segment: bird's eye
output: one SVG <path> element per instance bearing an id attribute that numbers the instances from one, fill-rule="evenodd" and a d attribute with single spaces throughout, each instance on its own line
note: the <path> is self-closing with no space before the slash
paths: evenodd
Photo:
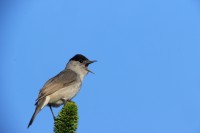
<path id="1" fill-rule="evenodd" d="M 83 60 L 80 60 L 80 63 L 83 63 Z"/>

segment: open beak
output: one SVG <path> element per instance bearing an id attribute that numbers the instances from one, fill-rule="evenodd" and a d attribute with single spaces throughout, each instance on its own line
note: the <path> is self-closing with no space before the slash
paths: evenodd
<path id="1" fill-rule="evenodd" d="M 96 60 L 92 60 L 94 61 L 87 60 L 86 63 L 86 69 L 87 71 L 93 73 L 91 74 L 95 74 L 95 73 L 88 69 L 88 66 L 93 63 L 98 61 Z"/>

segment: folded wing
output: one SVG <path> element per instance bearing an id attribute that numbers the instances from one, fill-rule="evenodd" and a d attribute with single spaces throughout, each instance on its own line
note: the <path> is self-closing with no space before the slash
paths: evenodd
<path id="1" fill-rule="evenodd" d="M 43 98 L 55 92 L 64 87 L 68 86 L 73 83 L 73 82 L 77 80 L 76 77 L 77 79 L 77 74 L 73 71 L 69 69 L 68 69 L 61 71 L 59 74 L 52 78 L 47 81 L 41 90 L 40 89 L 39 95 L 36 101 L 38 101 Z M 36 103 L 37 105 L 37 102 Z"/>

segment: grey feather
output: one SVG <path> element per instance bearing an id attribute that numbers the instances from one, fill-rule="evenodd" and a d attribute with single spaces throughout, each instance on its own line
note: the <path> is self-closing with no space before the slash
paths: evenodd
<path id="1" fill-rule="evenodd" d="M 61 71 L 59 74 L 47 81 L 41 90 L 40 89 L 39 95 L 36 101 L 37 101 L 55 92 L 64 87 L 68 86 L 73 83 L 73 82 L 77 80 L 76 77 L 77 79 L 77 74 L 73 71 L 69 69 L 64 69 L 66 70 Z"/>
<path id="2" fill-rule="evenodd" d="M 32 116 L 27 128 L 31 127 L 29 126 L 32 125 L 33 122 L 37 114 L 40 112 L 41 108 L 41 107 L 45 101 L 45 99 L 43 99 L 39 101 L 36 107 L 33 115 Z"/>
<path id="3" fill-rule="evenodd" d="M 62 88 L 70 85 L 77 80 L 77 74 L 73 71 L 69 69 L 64 69 L 66 70 L 61 71 L 59 74 L 47 81 L 41 90 L 40 89 L 39 95 L 37 99 L 35 104 L 36 106 L 34 113 L 32 116 L 32 117 L 28 125 L 28 127 L 32 124 L 36 116 L 40 111 L 44 105 L 43 106 L 44 102 L 45 104 L 46 96 L 51 95 L 51 94 L 56 92 L 57 91 Z"/>

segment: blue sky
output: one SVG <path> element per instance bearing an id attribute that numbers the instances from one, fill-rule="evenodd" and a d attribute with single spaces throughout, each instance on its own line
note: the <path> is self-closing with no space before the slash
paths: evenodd
<path id="1" fill-rule="evenodd" d="M 97 74 L 88 74 L 84 81 L 82 88 L 79 94 L 73 99 L 77 104 L 79 108 L 79 120 L 78 133 L 200 133 L 200 59 L 200 3 L 196 0 L 169 0 L 165 1 L 153 0 L 64 0 L 57 1 L 51 0 L 42 0 L 28 1 L 16 0 L 0 1 L 0 36 L 0 44 L 1 73 L 0 77 L 1 85 L 1 112 L 0 128 L 1 132 L 9 133 L 13 132 L 26 133 L 53 132 L 53 120 L 49 108 L 44 108 L 37 116 L 32 126 L 28 129 L 26 128 L 29 121 L 34 110 L 34 103 L 40 89 L 47 80 L 63 70 L 66 64 L 71 57 L 78 53 L 83 54 L 89 58 L 98 60 L 98 62 L 90 66 L 90 69 Z M 56 115 L 62 108 L 53 108 Z"/>

